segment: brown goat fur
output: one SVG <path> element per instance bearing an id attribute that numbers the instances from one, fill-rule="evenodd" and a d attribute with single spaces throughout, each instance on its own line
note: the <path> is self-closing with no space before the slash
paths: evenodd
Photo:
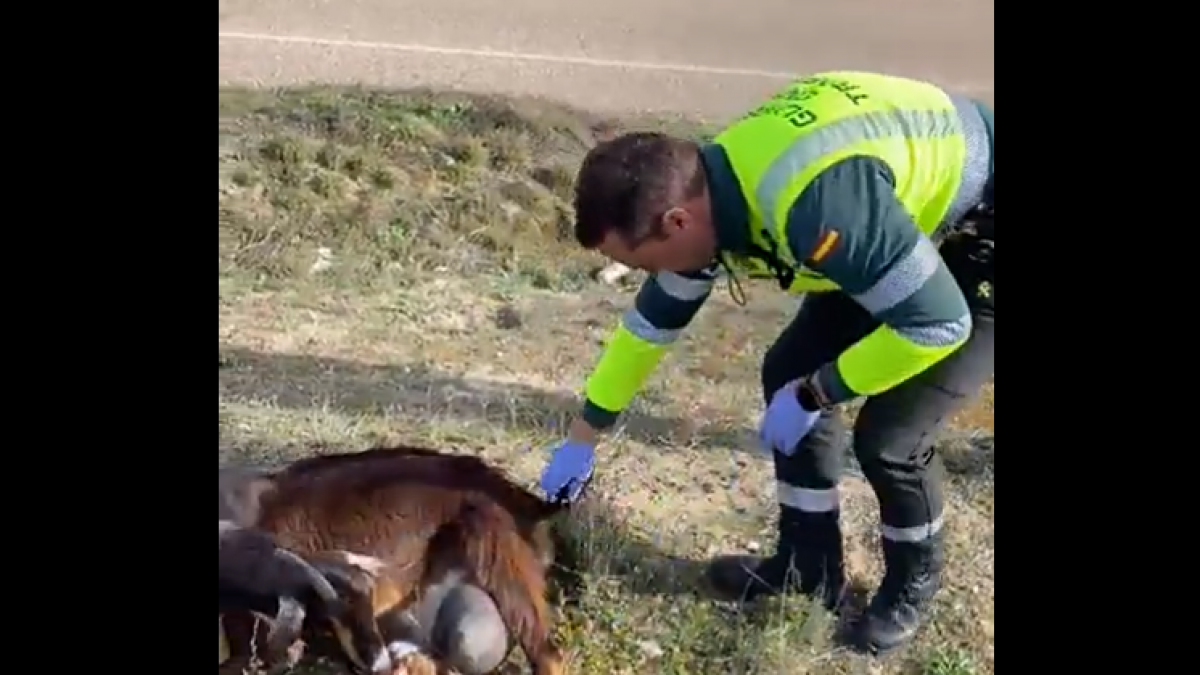
<path id="1" fill-rule="evenodd" d="M 328 551 L 353 551 L 357 557 L 369 556 L 385 564 L 373 581 L 370 612 L 377 618 L 415 603 L 426 585 L 455 572 L 491 596 L 507 628 L 532 665 L 535 675 L 559 675 L 562 671 L 561 652 L 551 637 L 550 613 L 546 598 L 547 559 L 552 545 L 548 519 L 563 507 L 545 502 L 478 458 L 407 447 L 370 449 L 363 452 L 320 456 L 301 460 L 271 475 L 269 487 L 258 492 L 256 527 L 273 534 L 281 546 L 314 560 Z M 344 650 L 353 652 L 358 666 L 365 666 L 365 644 L 377 644 L 379 636 L 356 636 L 357 628 L 332 621 Z M 356 598 L 368 596 L 364 588 L 358 589 Z M 342 594 L 343 583 L 333 583 Z"/>
<path id="2" fill-rule="evenodd" d="M 276 486 L 286 482 L 312 480 L 314 476 L 329 476 L 334 471 L 362 471 L 380 465 L 392 467 L 400 460 L 413 460 L 404 467 L 404 473 L 441 486 L 482 491 L 508 509 L 526 530 L 535 529 L 561 510 L 561 505 L 549 503 L 516 484 L 501 472 L 478 457 L 443 453 L 429 449 L 406 446 L 373 448 L 359 452 L 320 455 L 299 460 L 271 476 Z"/>
<path id="3" fill-rule="evenodd" d="M 414 479 L 449 489 L 479 491 L 496 500 L 513 515 L 523 534 L 539 552 L 548 571 L 566 573 L 555 577 L 570 595 L 578 580 L 573 574 L 579 563 L 572 554 L 572 547 L 565 544 L 551 524 L 549 519 L 564 510 L 564 505 L 547 501 L 516 484 L 502 472 L 476 456 L 444 453 L 429 449 L 409 446 L 394 447 L 378 447 L 358 452 L 319 455 L 298 460 L 272 476 L 276 484 L 280 481 L 308 480 L 313 476 L 329 476 L 332 472 L 363 471 L 381 463 L 394 468 L 401 458 L 414 460 L 403 469 Z M 257 490 L 256 498 L 271 490 L 263 490 L 261 481 L 243 491 Z"/>

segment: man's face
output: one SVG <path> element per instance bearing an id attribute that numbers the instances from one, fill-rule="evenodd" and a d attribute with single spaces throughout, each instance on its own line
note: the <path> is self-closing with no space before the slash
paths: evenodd
<path id="1" fill-rule="evenodd" d="M 597 248 L 606 257 L 630 267 L 653 273 L 660 271 L 687 272 L 703 268 L 711 263 L 717 252 L 715 231 L 711 222 L 705 215 L 684 207 L 678 207 L 670 210 L 662 217 L 659 235 L 649 238 L 631 247 L 616 232 L 611 232 Z"/>

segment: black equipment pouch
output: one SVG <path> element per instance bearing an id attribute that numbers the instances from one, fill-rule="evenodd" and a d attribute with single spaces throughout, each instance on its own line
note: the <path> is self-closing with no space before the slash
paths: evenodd
<path id="1" fill-rule="evenodd" d="M 986 204 L 975 208 L 964 217 L 963 222 L 948 235 L 939 250 L 945 262 L 967 297 L 968 303 L 973 312 L 994 316 L 995 284 L 995 236 L 994 207 Z"/>

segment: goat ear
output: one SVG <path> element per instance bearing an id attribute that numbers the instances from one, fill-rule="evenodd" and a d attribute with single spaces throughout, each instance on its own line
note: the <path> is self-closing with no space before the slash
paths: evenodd
<path id="1" fill-rule="evenodd" d="M 357 597 L 371 597 L 376 581 L 376 575 L 369 570 L 346 561 L 339 551 L 338 555 L 324 555 L 308 557 L 308 562 L 333 586 L 344 601 L 349 601 Z"/>
<path id="2" fill-rule="evenodd" d="M 266 477 L 261 477 L 250 481 L 245 487 L 245 503 L 252 505 L 256 511 L 264 498 L 270 496 L 276 489 L 276 483 L 272 478 Z"/>
<path id="3" fill-rule="evenodd" d="M 346 551 L 339 552 L 345 563 L 364 572 L 373 578 L 378 578 L 385 570 L 387 566 L 381 559 L 370 556 L 366 556 Z"/>
<path id="4" fill-rule="evenodd" d="M 323 571 L 332 571 L 343 576 L 355 574 L 364 575 L 372 579 L 376 579 L 382 575 L 387 568 L 387 564 L 379 558 L 354 553 L 342 550 L 326 551 L 308 556 L 309 562 Z"/>

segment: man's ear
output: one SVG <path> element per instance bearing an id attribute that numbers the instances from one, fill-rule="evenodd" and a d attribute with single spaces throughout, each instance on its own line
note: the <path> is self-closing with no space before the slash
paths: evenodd
<path id="1" fill-rule="evenodd" d="M 664 230 L 668 232 L 674 230 L 683 229 L 690 223 L 692 216 L 684 207 L 674 207 L 664 214 L 661 222 Z"/>

